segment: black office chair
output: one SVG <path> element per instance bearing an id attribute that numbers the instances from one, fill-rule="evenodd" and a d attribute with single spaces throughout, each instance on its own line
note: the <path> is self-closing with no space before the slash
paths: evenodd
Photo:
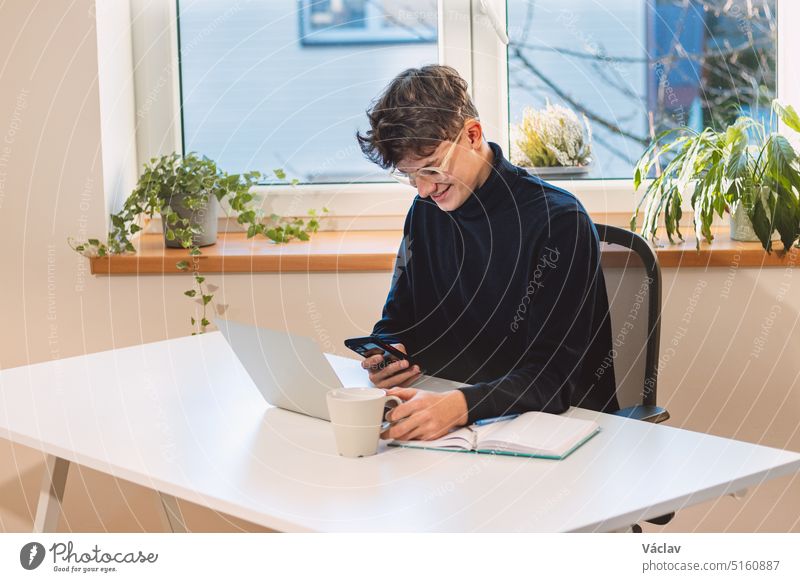
<path id="1" fill-rule="evenodd" d="M 618 252 L 605 252 L 603 260 L 603 270 L 608 296 L 612 331 L 613 361 L 617 387 L 617 396 L 621 409 L 614 414 L 648 422 L 659 423 L 669 419 L 670 415 L 666 409 L 657 405 L 657 384 L 660 336 L 661 296 L 661 272 L 656 254 L 644 238 L 627 229 L 601 224 L 595 224 L 601 242 L 605 244 L 605 251 L 613 251 L 616 244 Z M 645 521 L 658 525 L 664 525 L 674 517 L 675 512 Z M 638 525 L 634 525 L 634 531 L 642 531 Z"/>

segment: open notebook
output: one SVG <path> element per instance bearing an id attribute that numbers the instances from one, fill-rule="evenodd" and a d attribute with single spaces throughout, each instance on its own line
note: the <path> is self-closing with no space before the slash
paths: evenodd
<path id="1" fill-rule="evenodd" d="M 455 430 L 443 437 L 436 440 L 390 441 L 388 446 L 396 446 L 449 451 L 497 454 L 555 459 L 564 459 L 575 450 L 597 433 L 600 429 L 596 422 L 536 411 L 524 413 L 513 419 L 480 426 L 473 425 Z"/>

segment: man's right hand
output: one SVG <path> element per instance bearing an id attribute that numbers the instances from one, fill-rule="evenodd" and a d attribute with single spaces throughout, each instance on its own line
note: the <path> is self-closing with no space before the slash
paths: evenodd
<path id="1" fill-rule="evenodd" d="M 362 368 L 369 370 L 369 379 L 376 386 L 380 388 L 390 388 L 398 386 L 407 386 L 412 383 L 422 375 L 417 365 L 409 366 L 409 360 L 399 360 L 391 363 L 380 369 L 379 366 L 383 361 L 383 350 L 375 349 L 365 353 L 366 358 L 362 362 Z M 392 344 L 392 346 L 404 353 L 408 354 L 403 344 Z"/>

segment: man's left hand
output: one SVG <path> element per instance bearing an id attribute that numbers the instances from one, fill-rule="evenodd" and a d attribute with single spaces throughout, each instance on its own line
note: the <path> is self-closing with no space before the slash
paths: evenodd
<path id="1" fill-rule="evenodd" d="M 404 402 L 396 407 L 389 413 L 388 418 L 392 422 L 399 421 L 381 434 L 381 438 L 403 440 L 432 440 L 444 436 L 453 428 L 467 425 L 467 402 L 461 391 L 455 390 L 439 393 L 411 388 L 393 388 L 386 391 L 388 395 L 398 395 Z"/>

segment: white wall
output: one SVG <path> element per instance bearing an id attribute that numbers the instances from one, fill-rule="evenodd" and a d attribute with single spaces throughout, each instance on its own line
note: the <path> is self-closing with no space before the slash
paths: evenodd
<path id="1" fill-rule="evenodd" d="M 672 416 L 670 425 L 800 452 L 800 336 L 797 332 L 800 309 L 800 277 L 794 264 L 785 268 L 752 268 L 664 270 L 664 307 L 661 341 L 661 367 L 658 392 L 660 404 L 667 406 Z M 668 529 L 675 531 L 800 531 L 800 478 L 794 476 L 770 481 L 741 500 L 728 497 L 681 512 Z M 710 467 L 716 459 L 708 459 Z"/>
<path id="2" fill-rule="evenodd" d="M 84 260 L 67 248 L 67 236 L 103 233 L 107 214 L 103 189 L 108 185 L 102 145 L 101 101 L 96 74 L 99 61 L 92 0 L 33 6 L 25 0 L 11 0 L 0 5 L 0 296 L 4 308 L 0 366 L 4 368 L 189 334 L 190 301 L 181 292 L 189 286 L 185 277 L 92 277 Z M 800 294 L 791 269 L 665 270 L 663 350 L 676 340 L 675 350 L 664 364 L 659 387 L 660 401 L 668 406 L 676 426 L 800 451 L 798 420 L 800 416 L 800 339 L 796 333 Z M 209 276 L 209 281 L 220 285 L 219 300 L 232 304 L 228 316 L 320 337 L 341 354 L 342 338 L 370 330 L 383 302 L 391 273 L 378 273 Z M 70 472 L 63 529 L 159 529 L 153 493 L 88 470 Z M 741 501 L 729 498 L 681 512 L 671 528 L 687 531 L 743 530 L 799 531 L 800 485 L 786 477 L 768 484 Z M 19 532 L 30 528 L 41 467 L 41 455 L 0 440 L 0 529 Z M 199 509 L 190 518 L 190 528 L 222 530 L 248 527 Z M 763 342 L 763 349 L 754 357 L 754 340 Z"/>

